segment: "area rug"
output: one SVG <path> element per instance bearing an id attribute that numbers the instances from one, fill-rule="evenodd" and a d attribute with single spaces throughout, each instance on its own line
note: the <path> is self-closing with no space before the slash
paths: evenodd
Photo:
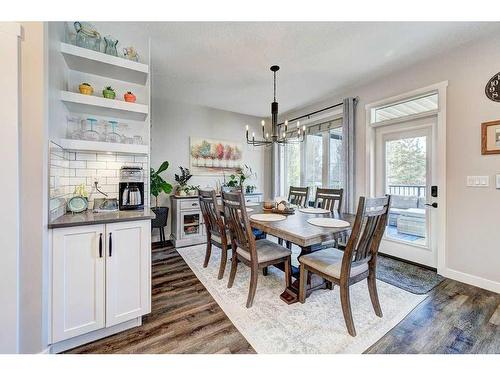
<path id="1" fill-rule="evenodd" d="M 423 295 L 416 295 L 383 282 L 378 281 L 379 298 L 384 315 L 382 319 L 375 315 L 370 300 L 366 282 L 361 282 L 351 287 L 351 304 L 357 336 L 352 338 L 347 332 L 342 314 L 338 286 L 333 290 L 318 290 L 308 297 L 305 304 L 298 303 L 291 305 L 286 304 L 278 297 L 284 289 L 283 273 L 274 267 L 270 268 L 267 276 L 259 275 L 257 290 L 252 309 L 245 308 L 248 291 L 250 275 L 249 268 L 241 264 L 238 268 L 233 288 L 226 288 L 229 275 L 229 263 L 223 280 L 217 280 L 220 255 L 219 251 L 213 251 L 208 267 L 202 268 L 205 251 L 205 244 L 189 247 L 176 249 L 236 327 L 258 353 L 278 354 L 299 353 L 362 353 L 396 325 L 422 301 L 427 297 Z"/>
<path id="2" fill-rule="evenodd" d="M 379 254 L 377 264 L 377 279 L 416 294 L 425 294 L 441 283 L 445 279 L 434 271 L 395 259 L 381 255 Z"/>

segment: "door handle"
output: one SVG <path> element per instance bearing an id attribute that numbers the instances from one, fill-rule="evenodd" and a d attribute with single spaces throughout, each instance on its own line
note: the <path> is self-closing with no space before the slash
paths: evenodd
<path id="1" fill-rule="evenodd" d="M 112 234 L 110 231 L 109 236 L 109 255 L 111 258 L 112 254 Z"/>
<path id="2" fill-rule="evenodd" d="M 434 203 L 428 204 L 426 203 L 425 205 L 430 207 L 437 208 L 438 208 L 438 203 L 436 202 L 432 202 Z"/>
<path id="3" fill-rule="evenodd" d="M 103 255 L 102 252 L 102 233 L 100 233 L 99 238 L 99 256 L 101 259 Z"/>

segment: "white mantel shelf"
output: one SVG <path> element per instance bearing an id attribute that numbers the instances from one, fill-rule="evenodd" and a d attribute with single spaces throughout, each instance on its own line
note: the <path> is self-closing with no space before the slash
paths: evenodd
<path id="1" fill-rule="evenodd" d="M 85 151 L 106 152 L 124 154 L 149 154 L 149 147 L 146 145 L 128 144 L 81 140 L 67 139 L 60 139 L 57 143 L 64 149 L 70 151 Z"/>
<path id="2" fill-rule="evenodd" d="M 61 99 L 67 107 L 70 112 L 77 113 L 88 113 L 100 116 L 112 117 L 131 120 L 144 121 L 148 115 L 149 109 L 147 105 L 127 102 L 115 99 L 110 99 L 66 91 L 60 91 Z"/>
<path id="3" fill-rule="evenodd" d="M 123 81 L 145 85 L 149 74 L 149 65 L 109 55 L 62 42 L 60 48 L 69 69 Z"/>

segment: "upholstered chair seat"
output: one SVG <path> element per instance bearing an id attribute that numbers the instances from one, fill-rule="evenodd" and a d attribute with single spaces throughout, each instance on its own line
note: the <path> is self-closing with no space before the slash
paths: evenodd
<path id="1" fill-rule="evenodd" d="M 273 242 L 266 239 L 256 241 L 257 262 L 262 263 L 267 262 L 286 257 L 291 255 L 291 250 L 288 249 L 278 244 Z M 237 253 L 249 261 L 250 261 L 250 253 L 242 249 L 238 248 Z"/>
<path id="2" fill-rule="evenodd" d="M 313 268 L 329 276 L 340 279 L 342 262 L 344 252 L 334 248 L 329 248 L 311 253 L 300 257 L 300 262 Z M 358 265 L 352 265 L 350 272 L 350 277 L 356 276 L 368 270 L 368 263 L 365 262 Z"/>

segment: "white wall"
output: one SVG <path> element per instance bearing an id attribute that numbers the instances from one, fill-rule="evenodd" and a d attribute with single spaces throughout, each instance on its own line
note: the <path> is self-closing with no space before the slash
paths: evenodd
<path id="1" fill-rule="evenodd" d="M 46 118 L 47 98 L 45 82 L 47 65 L 44 42 L 46 27 L 42 22 L 26 22 L 21 24 L 23 30 L 21 44 L 21 113 L 20 136 L 20 160 L 21 164 L 20 175 L 20 220 L 21 244 L 19 262 L 19 352 L 24 353 L 38 353 L 43 349 L 46 307 L 43 296 L 47 294 L 45 276 L 46 272 L 47 250 L 47 145 L 48 132 Z"/>
<path id="2" fill-rule="evenodd" d="M 345 96 L 359 96 L 360 100 L 356 112 L 356 177 L 355 184 L 357 196 L 365 194 L 365 104 L 373 102 L 442 81 L 448 80 L 447 103 L 447 259 L 448 275 L 478 285 L 500 292 L 500 247 L 497 234 L 500 223 L 500 190 L 495 190 L 493 178 L 495 174 L 500 172 L 500 155 L 481 156 L 480 124 L 485 121 L 500 119 L 500 103 L 493 102 L 485 97 L 484 88 L 488 80 L 500 70 L 500 46 L 499 41 L 500 33 L 485 39 L 464 45 L 446 54 L 394 72 L 388 76 L 341 92 L 313 105 L 294 112 L 299 113 L 319 108 L 339 102 Z M 490 175 L 490 187 L 482 189 L 466 187 L 466 175 Z M 291 118 L 294 114 L 288 114 Z"/>
<path id="3" fill-rule="evenodd" d="M 0 62 L 0 87 L 8 93 L 0 103 L 0 112 L 2 116 L 2 133 L 0 150 L 2 185 L 4 197 L 2 204 L 3 213 L 0 217 L 0 226 L 1 230 L 0 241 L 1 256 L 0 267 L 1 280 L 0 285 L 0 353 L 16 353 L 18 349 L 18 263 L 20 242 L 19 231 L 19 97 L 19 47 L 20 25 L 16 23 L 0 23 L 0 48 L 2 55 Z"/>
<path id="4" fill-rule="evenodd" d="M 249 182 L 257 186 L 258 191 L 263 192 L 266 198 L 270 192 L 269 181 L 266 175 L 270 167 L 270 163 L 265 163 L 266 151 L 262 148 L 255 148 L 245 145 L 245 124 L 253 125 L 257 135 L 260 125 L 260 118 L 194 105 L 163 100 L 161 88 L 155 86 L 153 77 L 152 108 L 153 112 L 152 117 L 151 166 L 156 169 L 165 160 L 169 161 L 170 167 L 163 176 L 170 184 L 175 185 L 174 174 L 179 172 L 178 166 L 189 167 L 189 136 L 198 136 L 238 142 L 243 143 L 243 161 L 250 166 L 257 174 L 257 179 Z M 222 176 L 202 176 L 194 175 L 190 181 L 191 185 L 210 186 L 215 186 L 217 180 L 222 181 Z M 162 194 L 158 204 L 170 206 L 170 201 L 166 195 Z M 170 219 L 167 228 L 167 237 L 170 233 Z"/>

